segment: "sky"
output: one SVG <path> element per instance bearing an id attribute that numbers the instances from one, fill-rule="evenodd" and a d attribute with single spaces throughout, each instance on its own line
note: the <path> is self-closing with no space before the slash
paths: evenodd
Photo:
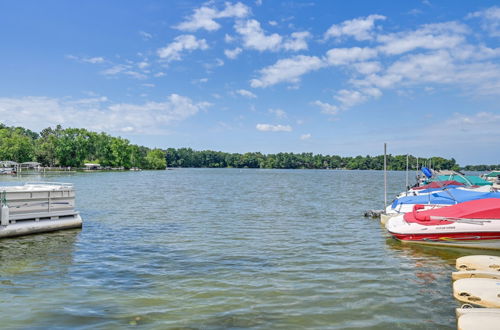
<path id="1" fill-rule="evenodd" d="M 9 126 L 22 126 L 38 132 L 49 126 L 77 127 L 127 138 L 131 143 L 160 148 L 179 147 L 230 152 L 309 152 L 341 156 L 380 155 L 386 142 L 390 154 L 410 154 L 421 157 L 439 156 L 456 159 L 459 164 L 500 164 L 500 4 L 496 1 L 379 0 L 323 1 L 260 0 L 244 1 L 126 1 L 0 0 L 0 121 Z"/>

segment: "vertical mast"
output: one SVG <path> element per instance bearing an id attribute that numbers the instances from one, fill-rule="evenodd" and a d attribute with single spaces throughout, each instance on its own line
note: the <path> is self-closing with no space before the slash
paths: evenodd
<path id="1" fill-rule="evenodd" d="M 387 145 L 388 144 L 384 143 L 384 211 L 387 205 L 387 157 L 386 153 L 387 149 Z"/>
<path id="2" fill-rule="evenodd" d="M 409 176 L 408 178 L 409 172 L 408 173 L 409 169 L 409 156 L 407 153 L 406 158 L 406 188 L 408 191 L 409 183 Z"/>

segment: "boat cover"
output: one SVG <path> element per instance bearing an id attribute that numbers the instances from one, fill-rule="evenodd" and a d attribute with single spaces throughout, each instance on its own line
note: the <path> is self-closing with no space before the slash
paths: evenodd
<path id="1" fill-rule="evenodd" d="M 404 220 L 407 222 L 417 222 L 421 224 L 430 225 L 444 224 L 442 218 L 467 219 L 498 219 L 500 222 L 500 199 L 496 198 L 487 198 L 483 199 L 469 201 L 447 207 L 429 210 L 409 212 L 404 215 Z"/>
<path id="2" fill-rule="evenodd" d="M 436 192 L 443 191 L 444 189 L 442 188 L 431 188 L 427 189 L 419 190 L 420 195 L 421 194 L 423 193 Z M 446 189 L 456 188 L 460 187 L 464 187 L 464 185 L 449 185 L 444 188 Z M 470 186 L 473 187 L 475 186 Z"/>
<path id="3" fill-rule="evenodd" d="M 411 188 L 414 190 L 418 190 L 434 188 L 441 188 L 451 186 L 462 186 L 465 184 L 464 183 L 452 180 L 447 180 L 443 181 L 434 181 L 428 184 L 419 187 Z"/>
<path id="4" fill-rule="evenodd" d="M 467 176 L 455 175 L 439 175 L 436 179 L 440 181 L 447 180 L 452 180 L 460 182 L 469 185 L 469 184 L 476 185 L 492 185 L 492 183 L 477 176 L 465 175 Z"/>
<path id="5" fill-rule="evenodd" d="M 451 205 L 468 201 L 489 198 L 500 198 L 500 192 L 477 192 L 453 188 L 446 191 L 441 191 L 433 193 L 427 195 L 407 196 L 399 198 L 394 200 L 391 206 L 394 210 L 399 204 L 436 204 Z"/>

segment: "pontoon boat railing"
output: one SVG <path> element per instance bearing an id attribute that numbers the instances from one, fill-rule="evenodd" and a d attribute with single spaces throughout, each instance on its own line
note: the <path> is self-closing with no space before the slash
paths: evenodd
<path id="1" fill-rule="evenodd" d="M 49 182 L 41 181 L 39 182 L 25 182 L 25 185 L 47 185 L 64 186 L 73 187 L 74 185 L 73 183 L 69 183 L 55 182 Z"/>

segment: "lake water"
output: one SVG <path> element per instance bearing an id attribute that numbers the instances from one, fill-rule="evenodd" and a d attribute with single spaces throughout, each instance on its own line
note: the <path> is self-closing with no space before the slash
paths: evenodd
<path id="1" fill-rule="evenodd" d="M 363 217 L 363 211 L 383 207 L 383 171 L 208 169 L 177 169 L 168 171 L 78 173 L 46 176 L 0 177 L 3 183 L 42 180 L 74 183 L 77 191 L 77 207 L 85 221 L 82 229 L 0 240 L 0 316 L 2 329 L 78 328 L 217 329 L 290 329 L 297 328 L 320 329 L 452 329 L 456 327 L 454 308 L 460 306 L 452 297 L 451 276 L 456 258 L 468 254 L 492 254 L 488 251 L 411 246 L 403 245 L 389 238 L 377 220 Z M 405 172 L 388 172 L 390 199 L 405 188 Z"/>

